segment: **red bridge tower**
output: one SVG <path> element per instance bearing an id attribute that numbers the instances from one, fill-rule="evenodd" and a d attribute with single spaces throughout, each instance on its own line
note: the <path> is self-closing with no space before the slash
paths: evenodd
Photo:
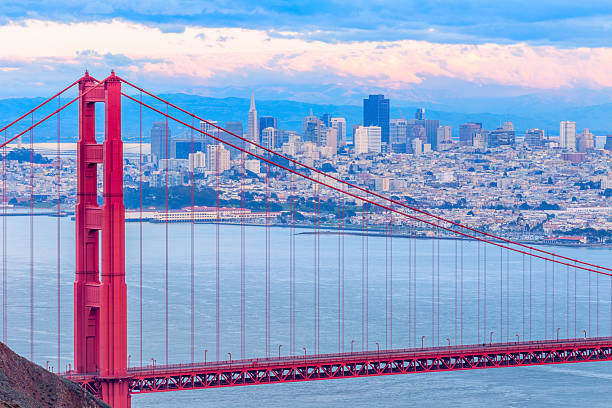
<path id="1" fill-rule="evenodd" d="M 127 290 L 125 280 L 125 211 L 123 201 L 123 146 L 121 138 L 121 83 L 114 73 L 102 83 L 98 83 L 86 72 L 79 82 L 79 92 L 81 96 L 79 107 L 79 137 L 77 147 L 78 162 L 77 179 L 77 202 L 75 211 L 76 225 L 76 279 L 74 285 L 74 330 L 75 372 L 81 374 L 97 374 L 101 380 L 102 398 L 115 408 L 126 408 L 130 406 L 130 400 L 127 381 L 123 380 L 127 373 Z M 98 101 L 105 104 L 105 141 L 99 145 L 95 138 L 95 105 Z M 103 205 L 99 207 L 97 193 L 97 164 L 103 165 Z M 101 246 L 99 240 L 99 231 L 101 231 Z M 100 264 L 99 246 L 102 252 Z"/>

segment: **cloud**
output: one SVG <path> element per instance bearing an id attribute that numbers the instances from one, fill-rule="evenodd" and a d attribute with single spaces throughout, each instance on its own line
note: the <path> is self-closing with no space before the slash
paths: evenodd
<path id="1" fill-rule="evenodd" d="M 418 0 L 306 0 L 257 2 L 252 0 L 92 0 L 86 2 L 74 0 L 5 0 L 0 3 L 0 18 L 21 19 L 36 18 L 67 22 L 75 22 L 109 20 L 118 18 L 174 31 L 190 26 L 228 27 L 273 30 L 296 31 L 306 36 L 326 42 L 361 40 L 388 40 L 413 39 L 445 43 L 525 42 L 543 44 L 552 43 L 570 46 L 609 46 L 612 35 L 612 4 L 607 0 L 592 0 L 588 2 L 578 2 L 574 0 L 510 0 L 499 2 L 487 0 L 441 0 L 433 2 Z"/>
<path id="2" fill-rule="evenodd" d="M 170 32 L 140 24 L 118 20 L 100 22 L 66 23 L 38 20 L 25 20 L 0 26 L 0 64 L 9 67 L 29 67 L 29 72 L 36 64 L 71 66 L 77 69 L 86 67 L 117 68 L 134 78 L 176 79 L 197 86 L 217 86 L 222 79 L 227 86 L 272 77 L 285 81 L 317 83 L 351 87 L 357 85 L 393 89 L 410 88 L 430 78 L 444 78 L 484 85 L 497 85 L 539 89 L 554 89 L 563 87 L 612 88 L 612 78 L 608 69 L 612 64 L 612 48 L 564 48 L 523 43 L 505 44 L 455 44 L 411 40 L 327 42 L 303 38 L 291 32 L 273 32 L 233 28 L 186 27 L 182 32 Z"/>

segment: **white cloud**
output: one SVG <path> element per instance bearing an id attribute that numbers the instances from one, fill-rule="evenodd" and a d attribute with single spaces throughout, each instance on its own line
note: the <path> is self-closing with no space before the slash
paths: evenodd
<path id="1" fill-rule="evenodd" d="M 243 77 L 245 73 L 254 76 L 272 73 L 281 77 L 294 77 L 305 74 L 311 79 L 315 76 L 323 83 L 369 84 L 390 88 L 401 88 L 420 83 L 426 77 L 443 77 L 485 84 L 496 84 L 546 89 L 577 85 L 593 88 L 612 87 L 612 75 L 608 72 L 612 62 L 612 48 L 558 48 L 551 46 L 532 46 L 524 43 L 508 44 L 444 44 L 410 40 L 326 43 L 291 36 L 272 35 L 266 31 L 229 28 L 187 27 L 180 33 L 166 32 L 140 24 L 116 20 L 107 22 L 63 23 L 38 20 L 28 20 L 0 26 L 0 60 L 11 67 L 40 62 L 83 66 L 83 57 L 103 60 L 117 56 L 128 56 L 118 62 L 123 70 L 155 77 L 188 76 L 196 84 L 209 86 L 218 76 L 230 81 L 232 76 Z"/>

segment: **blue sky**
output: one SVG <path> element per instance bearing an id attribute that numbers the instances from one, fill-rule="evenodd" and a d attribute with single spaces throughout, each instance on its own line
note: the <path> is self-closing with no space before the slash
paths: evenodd
<path id="1" fill-rule="evenodd" d="M 612 1 L 448 1 L 427 2 L 405 1 L 270 1 L 263 3 L 241 0 L 197 1 L 163 0 L 20 1 L 6 0 L 0 4 L 0 73 L 0 97 L 48 93 L 82 72 L 85 67 L 101 76 L 113 68 L 127 77 L 162 92 L 177 91 L 238 96 L 252 88 L 267 97 L 349 103 L 369 91 L 382 91 L 399 100 L 426 101 L 443 105 L 459 99 L 513 97 L 528 94 L 562 96 L 569 101 L 585 104 L 581 94 L 594 103 L 610 101 L 612 85 Z"/>

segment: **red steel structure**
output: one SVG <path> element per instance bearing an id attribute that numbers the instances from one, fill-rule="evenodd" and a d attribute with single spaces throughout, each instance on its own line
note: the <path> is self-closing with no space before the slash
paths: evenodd
<path id="1" fill-rule="evenodd" d="M 125 281 L 125 211 L 123 201 L 123 146 L 121 138 L 121 81 L 113 74 L 101 84 L 86 74 L 79 82 L 79 126 L 77 184 L 77 202 L 75 212 L 76 236 L 76 276 L 74 286 L 74 363 L 76 373 L 98 372 L 100 376 L 100 396 L 112 406 L 121 408 L 129 406 L 128 383 L 123 380 L 127 371 L 127 289 Z M 95 137 L 95 103 L 103 103 L 105 110 L 105 138 L 102 144 L 97 143 Z M 97 164 L 103 165 L 103 205 L 99 207 L 97 192 Z M 99 231 L 101 231 L 101 246 L 99 242 Z M 102 252 L 100 261 L 99 246 Z"/>
<path id="2" fill-rule="evenodd" d="M 566 337 L 570 337 L 569 267 L 589 273 L 589 334 L 591 321 L 591 273 L 597 277 L 597 331 L 599 326 L 599 277 L 610 278 L 612 269 L 535 248 L 465 226 L 347 182 L 230 132 L 120 78 L 113 73 L 101 82 L 87 74 L 50 99 L 1 129 L 2 133 L 78 83 L 78 96 L 43 118 L 25 130 L 1 144 L 0 149 L 75 102 L 79 104 L 79 136 L 77 146 L 77 199 L 75 211 L 76 237 L 76 264 L 74 290 L 74 369 L 63 373 L 116 408 L 130 407 L 132 394 L 343 378 L 534 365 L 602 361 L 612 360 L 612 337 L 588 337 L 586 329 L 584 339 L 559 339 L 559 329 L 554 324 L 554 264 L 567 267 Z M 266 164 L 266 214 L 268 209 L 270 167 L 290 173 L 292 189 L 295 176 L 316 185 L 315 272 L 315 355 L 295 356 L 295 242 L 291 238 L 291 332 L 290 357 L 277 357 L 270 357 L 270 250 L 268 217 L 266 224 L 266 358 L 207 362 L 193 363 L 194 324 L 193 319 L 193 229 L 192 225 L 191 326 L 191 364 L 128 367 L 127 326 L 127 290 L 125 278 L 125 210 L 123 200 L 123 147 L 121 125 L 122 97 L 164 116 L 167 134 L 169 120 L 216 140 L 217 230 L 217 316 L 217 357 L 219 353 L 219 144 L 224 144 L 242 153 L 242 164 L 247 154 Z M 319 187 L 334 192 L 342 203 L 342 226 L 339 221 L 338 253 L 344 253 L 344 199 L 354 199 L 363 204 L 362 265 L 362 331 L 365 339 L 362 351 L 348 353 L 344 352 L 344 257 L 338 259 L 338 354 L 318 354 L 319 344 L 320 196 Z M 414 266 L 408 262 L 410 284 L 407 302 L 412 320 L 408 333 L 412 348 L 393 349 L 393 248 L 393 221 L 399 217 L 432 230 L 431 290 L 431 347 L 424 347 L 424 337 L 416 339 L 416 241 L 414 245 Z M 368 232 L 371 207 L 385 211 L 385 350 L 368 351 Z M 525 256 L 552 264 L 552 330 L 556 330 L 556 339 L 525 341 Z M 464 238 L 478 242 L 478 344 L 463 346 L 463 270 L 458 275 L 459 263 L 463 269 L 463 252 L 458 260 L 458 241 L 462 252 Z M 440 231 L 455 237 L 454 337 L 459 345 L 440 346 Z M 486 245 L 500 248 L 500 262 L 506 250 L 506 290 L 504 298 L 504 264 L 500 265 L 499 296 L 499 336 L 506 335 L 506 342 L 493 344 L 491 331 L 489 343 L 480 344 L 480 339 L 489 338 L 486 326 Z M 523 341 L 509 342 L 509 252 L 523 256 Z M 123 83 L 190 117 L 191 121 L 182 120 L 122 92 Z M 104 142 L 95 141 L 95 103 L 104 103 Z M 483 332 L 480 327 L 480 243 L 485 245 Z M 243 263 L 241 273 L 241 355 L 244 355 L 244 267 Z M 194 126 L 195 119 L 235 138 L 228 141 Z M 168 244 L 166 240 L 166 360 L 168 353 Z M 98 165 L 103 165 L 103 205 L 98 204 Z M 241 260 L 244 264 L 244 224 L 241 233 Z M 577 334 L 576 303 L 574 299 L 574 338 Z M 291 198 L 291 220 L 295 222 L 295 201 Z M 610 290 L 610 323 L 612 331 L 612 280 Z M 458 276 L 461 276 L 460 303 L 458 307 Z M 142 361 L 142 310 L 140 311 L 141 355 Z M 34 322 L 32 318 L 30 335 L 32 344 Z M 548 321 L 548 308 L 545 304 L 545 325 Z M 274 161 L 272 157 L 280 157 L 285 161 Z M 60 193 L 58 182 L 58 215 Z M 409 236 L 414 232 L 410 223 Z M 531 285 L 529 291 L 531 311 Z"/>

